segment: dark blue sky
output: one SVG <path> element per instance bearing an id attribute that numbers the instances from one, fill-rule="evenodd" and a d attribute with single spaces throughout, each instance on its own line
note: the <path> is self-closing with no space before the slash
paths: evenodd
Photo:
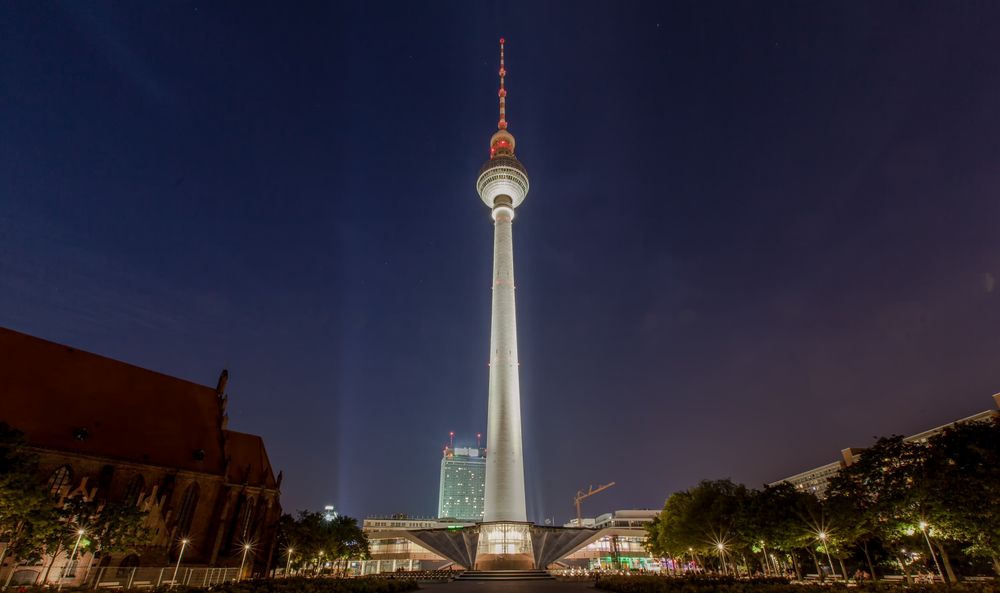
<path id="1" fill-rule="evenodd" d="M 71 1 L 6 3 L 0 8 L 0 325 L 208 385 L 229 365 L 230 428 L 263 435 L 273 464 L 284 471 L 283 506 L 289 511 L 334 503 L 347 514 L 436 512 L 439 458 L 450 430 L 463 445 L 486 427 L 492 224 L 473 186 L 497 123 L 498 38 L 507 38 L 508 120 L 533 185 L 514 227 L 529 518 L 568 520 L 576 490 L 614 480 L 618 485 L 584 503 L 588 516 L 618 508 L 659 507 L 668 494 L 704 478 L 731 477 L 754 487 L 838 459 L 840 448 L 870 444 L 872 435 L 918 432 L 989 408 L 1000 383 L 1000 188 L 1000 4 L 995 2 L 487 3 L 156 3 Z"/>

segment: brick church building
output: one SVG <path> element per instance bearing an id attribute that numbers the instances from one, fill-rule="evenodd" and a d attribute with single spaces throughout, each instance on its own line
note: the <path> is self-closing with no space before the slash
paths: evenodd
<path id="1" fill-rule="evenodd" d="M 81 496 L 97 500 L 133 502 L 148 512 L 147 525 L 154 536 L 153 544 L 132 555 L 105 556 L 99 559 L 100 566 L 167 566 L 177 562 L 181 539 L 188 539 L 183 558 L 184 566 L 240 566 L 246 544 L 251 545 L 245 575 L 269 572 L 280 515 L 280 473 L 275 477 L 261 437 L 228 430 L 226 384 L 229 374 L 224 370 L 215 388 L 200 385 L 6 329 L 0 328 L 0 420 L 25 433 L 25 441 L 38 459 L 38 474 L 55 498 Z M 51 557 L 36 566 L 14 566 L 8 557 L 0 571 L 5 578 L 14 571 L 15 583 L 40 582 Z M 47 581 L 54 583 L 68 559 L 65 554 L 57 559 Z M 91 566 L 93 558 L 81 557 L 80 566 Z"/>

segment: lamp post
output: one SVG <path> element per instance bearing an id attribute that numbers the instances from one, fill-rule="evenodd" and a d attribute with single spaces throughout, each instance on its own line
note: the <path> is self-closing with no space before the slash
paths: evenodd
<path id="1" fill-rule="evenodd" d="M 177 563 L 175 567 L 175 571 L 173 575 L 172 580 L 176 584 L 177 573 L 178 573 L 181 562 L 186 546 L 189 541 L 188 539 L 182 539 L 182 546 Z"/>
<path id="2" fill-rule="evenodd" d="M 251 547 L 249 543 L 244 546 L 244 552 L 240 570 L 240 581 L 243 577 L 243 572 L 247 555 Z"/>
<path id="3" fill-rule="evenodd" d="M 61 590 L 62 584 L 68 570 L 72 565 L 73 560 L 78 548 L 83 535 L 85 534 L 85 530 L 81 529 L 78 529 L 78 537 L 75 544 L 67 565 L 60 576 L 59 583 L 57 590 Z"/>
<path id="4" fill-rule="evenodd" d="M 725 550 L 724 544 L 720 543 L 716 545 L 720 552 L 720 556 L 722 560 L 724 574 L 728 575 L 728 570 L 727 565 L 725 559 L 725 554 L 724 550 Z"/>
<path id="5" fill-rule="evenodd" d="M 288 548 L 288 557 L 286 567 L 286 575 L 285 573 L 286 578 L 288 578 L 290 570 L 290 563 L 293 550 L 292 548 Z"/>
<path id="6" fill-rule="evenodd" d="M 831 572 L 832 577 L 835 573 L 834 568 L 832 563 L 832 559 L 829 553 L 827 542 L 826 544 L 827 534 L 824 532 L 819 532 L 819 537 L 823 542 L 825 551 L 827 556 L 828 556 L 828 560 Z"/>
<path id="7" fill-rule="evenodd" d="M 940 565 L 935 554 L 931 545 L 927 531 L 928 524 L 924 522 L 920 522 L 919 526 L 925 537 L 928 547 L 929 551 L 931 555 L 934 560 L 940 578 L 944 583 L 944 578 L 941 569 Z"/>

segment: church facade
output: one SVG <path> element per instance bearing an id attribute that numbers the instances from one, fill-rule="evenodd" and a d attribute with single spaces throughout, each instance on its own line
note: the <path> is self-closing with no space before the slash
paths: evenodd
<path id="1" fill-rule="evenodd" d="M 146 525 L 153 537 L 151 544 L 133 554 L 85 556 L 70 566 L 67 552 L 34 565 L 17 564 L 8 557 L 0 568 L 0 578 L 16 583 L 54 583 L 65 573 L 65 585 L 81 582 L 97 568 L 175 565 L 184 542 L 182 566 L 243 567 L 246 576 L 269 572 L 280 514 L 280 473 L 275 477 L 261 437 L 228 430 L 226 385 L 229 372 L 223 371 L 215 388 L 200 385 L 6 329 L 0 328 L 0 420 L 23 433 L 30 452 L 36 456 L 38 477 L 56 500 L 79 496 L 93 501 L 128 502 L 147 511 Z"/>

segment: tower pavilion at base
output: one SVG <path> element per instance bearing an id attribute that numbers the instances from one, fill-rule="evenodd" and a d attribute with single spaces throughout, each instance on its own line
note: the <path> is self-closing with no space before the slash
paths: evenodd
<path id="1" fill-rule="evenodd" d="M 569 527 L 546 527 L 527 524 L 532 546 L 532 563 L 536 568 L 554 570 L 640 569 L 654 572 L 671 568 L 662 566 L 662 560 L 651 556 L 644 546 L 647 534 L 643 526 L 658 515 L 658 510 L 621 510 L 584 521 L 585 528 Z M 364 521 L 363 528 L 371 543 L 371 559 L 352 567 L 360 574 L 414 570 L 485 569 L 477 554 L 482 524 L 446 520 L 411 518 L 403 514 L 389 517 L 370 517 Z"/>

